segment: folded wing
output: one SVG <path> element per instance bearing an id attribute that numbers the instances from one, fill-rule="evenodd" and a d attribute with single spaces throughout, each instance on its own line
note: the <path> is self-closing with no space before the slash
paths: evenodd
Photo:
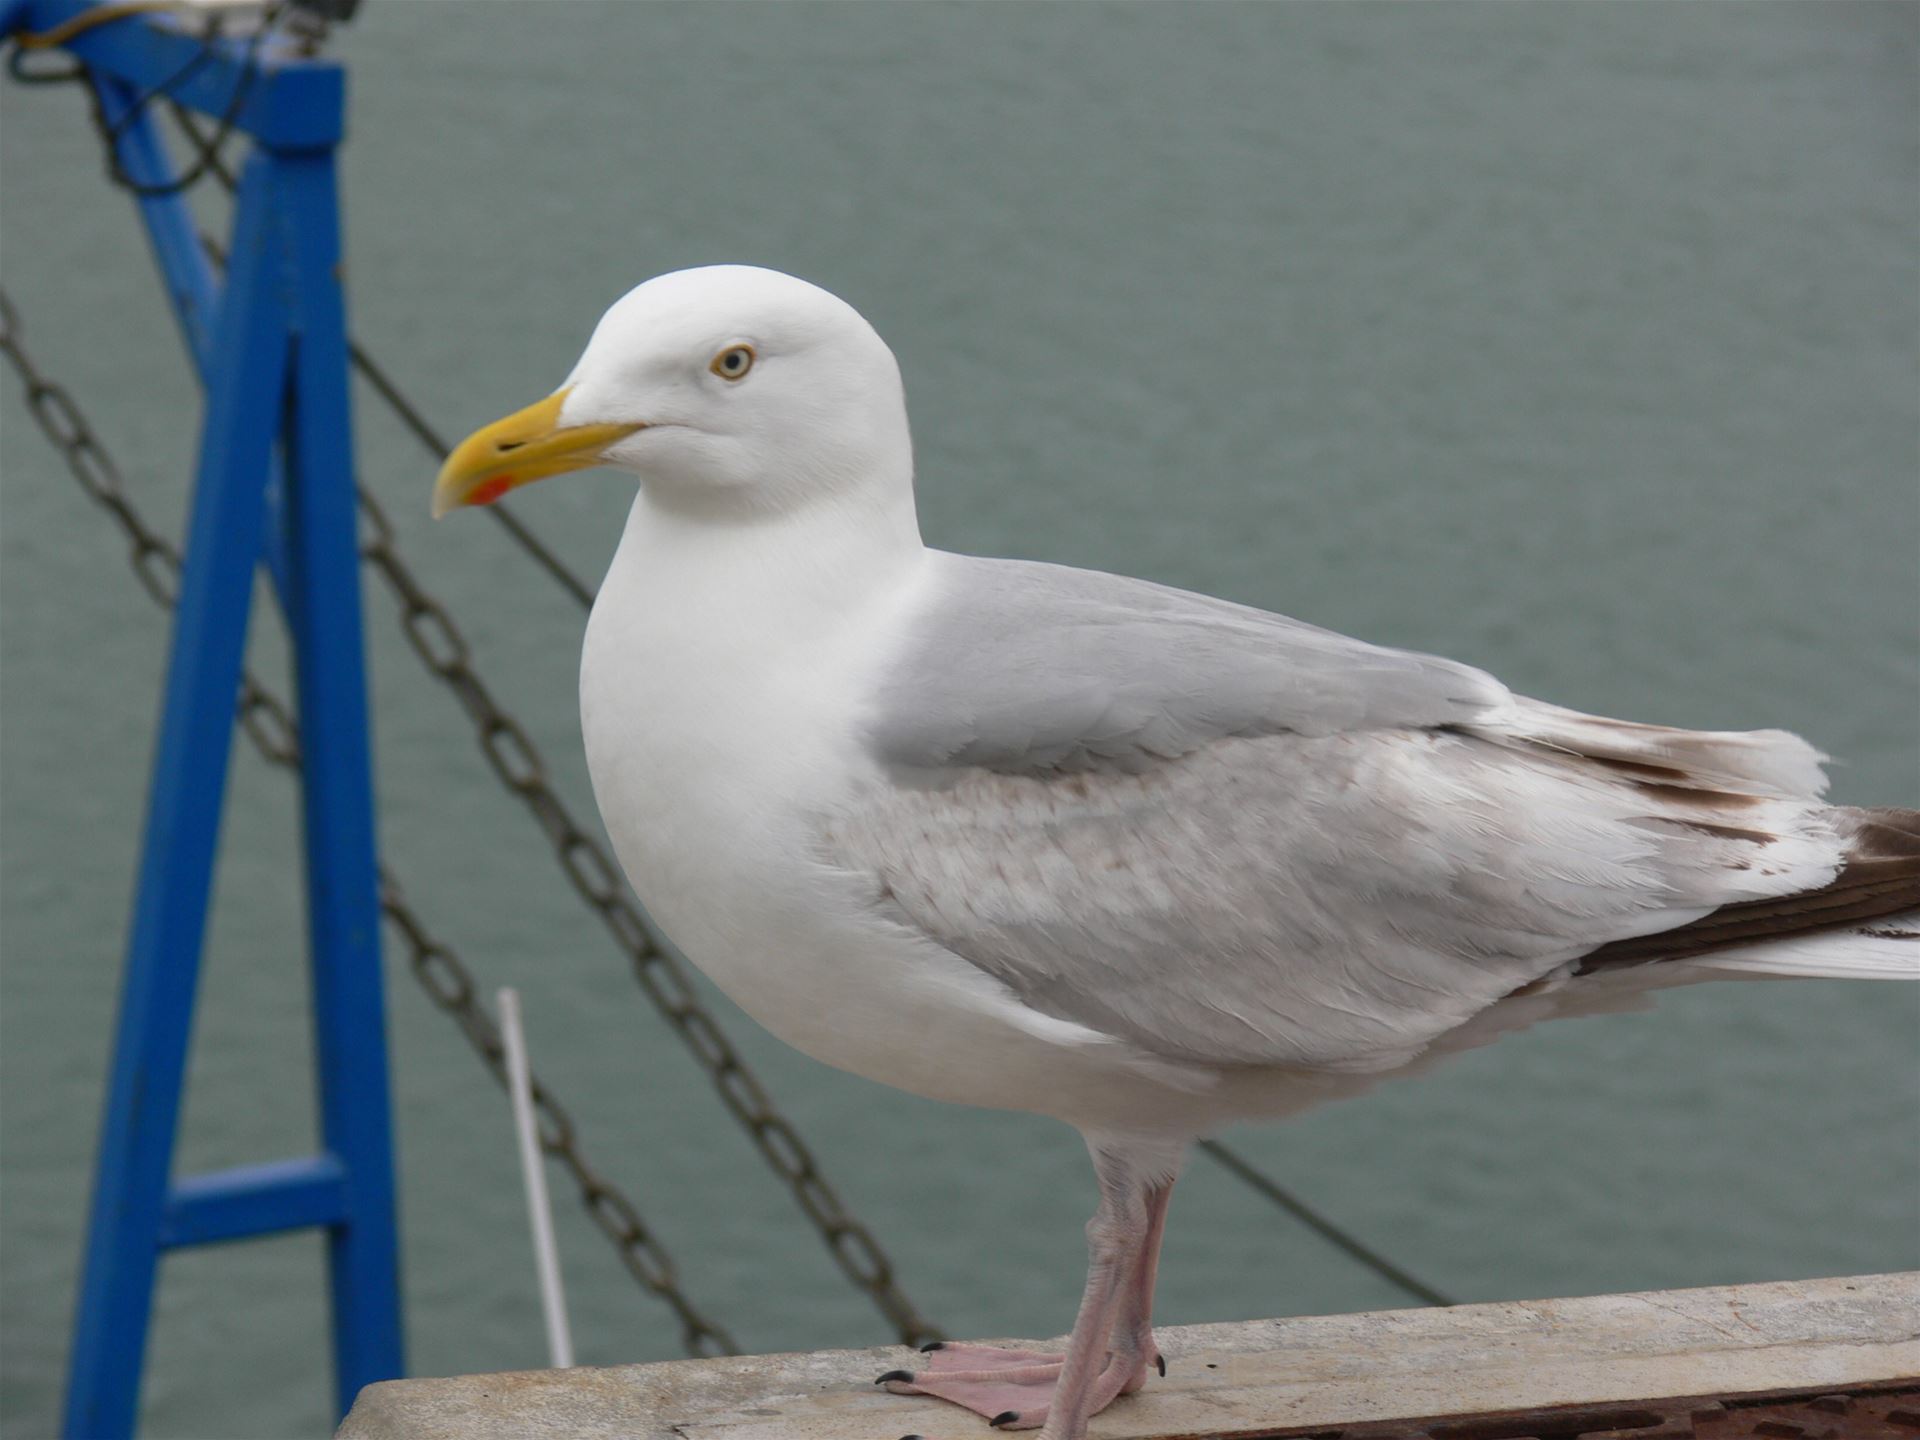
<path id="1" fill-rule="evenodd" d="M 1819 804 L 1819 756 L 1781 731 L 1715 735 L 1606 721 L 1514 698 L 1484 673 L 1442 659 L 1376 648 L 1288 620 L 1116 577 L 949 556 L 950 567 L 876 697 L 873 745 L 892 778 L 822 824 L 824 858 L 866 880 L 876 911 L 933 939 L 1001 981 L 1028 1005 L 1185 1062 L 1369 1070 L 1396 1067 L 1517 992 L 1582 983 L 1581 957 L 1639 965 L 1668 952 L 1642 938 L 1704 922 L 1725 907 L 1764 906 L 1834 884 L 1861 832 L 1853 814 Z M 1920 857 L 1878 895 L 1889 911 L 1920 906 Z"/>

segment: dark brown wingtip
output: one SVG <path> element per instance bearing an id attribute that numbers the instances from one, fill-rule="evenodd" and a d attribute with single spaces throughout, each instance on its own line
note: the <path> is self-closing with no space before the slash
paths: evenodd
<path id="1" fill-rule="evenodd" d="M 1920 910 L 1920 811 L 1889 807 L 1841 808 L 1832 811 L 1849 846 L 1840 872 L 1829 885 L 1797 894 L 1726 905 L 1691 923 L 1662 932 L 1608 943 L 1581 957 L 1576 974 L 1656 961 L 1688 959 L 1743 945 L 1843 929 L 1854 929 L 1904 912 Z M 1883 930 L 1874 932 L 1885 938 L 1920 939 L 1906 932 Z"/>

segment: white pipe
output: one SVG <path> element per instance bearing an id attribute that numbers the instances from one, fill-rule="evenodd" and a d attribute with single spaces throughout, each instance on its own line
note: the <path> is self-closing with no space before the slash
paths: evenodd
<path id="1" fill-rule="evenodd" d="M 568 1368 L 575 1364 L 532 1097 L 529 1066 L 517 991 L 503 987 L 497 994 L 500 1026 L 506 1054 L 510 1094 L 518 1142 L 519 1156 L 528 1205 L 551 1367 Z"/>

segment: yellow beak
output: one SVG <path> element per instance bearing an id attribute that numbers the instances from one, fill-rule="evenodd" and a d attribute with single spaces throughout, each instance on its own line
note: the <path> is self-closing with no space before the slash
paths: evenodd
<path id="1" fill-rule="evenodd" d="M 492 503 L 510 490 L 542 478 L 596 465 L 611 445 L 645 427 L 641 424 L 597 424 L 556 428 L 568 390 L 564 389 L 474 433 L 451 452 L 437 479 L 432 498 L 432 513 L 436 519 L 459 507 Z"/>

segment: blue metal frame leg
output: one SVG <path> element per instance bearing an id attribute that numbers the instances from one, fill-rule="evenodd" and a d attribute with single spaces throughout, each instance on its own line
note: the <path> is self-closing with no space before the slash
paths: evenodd
<path id="1" fill-rule="evenodd" d="M 356 497 L 351 478 L 348 366 L 333 152 L 324 150 L 282 163 L 285 211 L 292 223 L 298 344 L 292 390 L 291 443 L 284 494 L 287 557 L 284 600 L 293 637 L 302 743 L 304 826 L 322 1139 L 352 1177 L 347 1215 L 329 1229 L 337 1406 L 343 1415 L 363 1385 L 399 1373 L 401 1346 L 392 1164 L 367 700 L 363 665 Z"/>
<path id="2" fill-rule="evenodd" d="M 74 1437 L 133 1433 L 158 1259 L 163 1250 L 321 1225 L 328 1232 L 337 1410 L 343 1414 L 362 1385 L 404 1373 L 371 777 L 335 158 L 342 131 L 342 78 L 337 65 L 221 41 L 189 66 L 201 43 L 166 24 L 134 19 L 87 30 L 73 41 L 119 139 L 121 168 L 143 185 L 163 184 L 172 173 L 157 127 L 135 102 L 165 87 L 200 112 L 224 116 L 246 70 L 253 69 L 235 127 L 256 142 L 241 179 L 224 285 L 217 280 L 180 194 L 146 195 L 139 203 L 170 298 L 206 387 L 207 405 L 156 752 L 75 1325 L 64 1432 Z M 256 567 L 267 564 L 291 632 L 302 738 L 303 826 L 322 1154 L 173 1180 L 170 1173 Z M 17 0 L 0 13 L 17 29 L 47 30 L 87 8 L 84 0 Z"/>
<path id="3" fill-rule="evenodd" d="M 135 1421 L 140 1356 L 144 1348 L 230 750 L 231 725 L 265 517 L 263 475 L 278 427 L 289 349 L 274 261 L 272 184 L 263 160 L 249 164 L 237 198 L 232 263 L 216 326 L 214 384 L 210 387 L 158 739 L 97 1171 L 72 1356 L 66 1431 L 71 1436 L 130 1434 Z"/>

